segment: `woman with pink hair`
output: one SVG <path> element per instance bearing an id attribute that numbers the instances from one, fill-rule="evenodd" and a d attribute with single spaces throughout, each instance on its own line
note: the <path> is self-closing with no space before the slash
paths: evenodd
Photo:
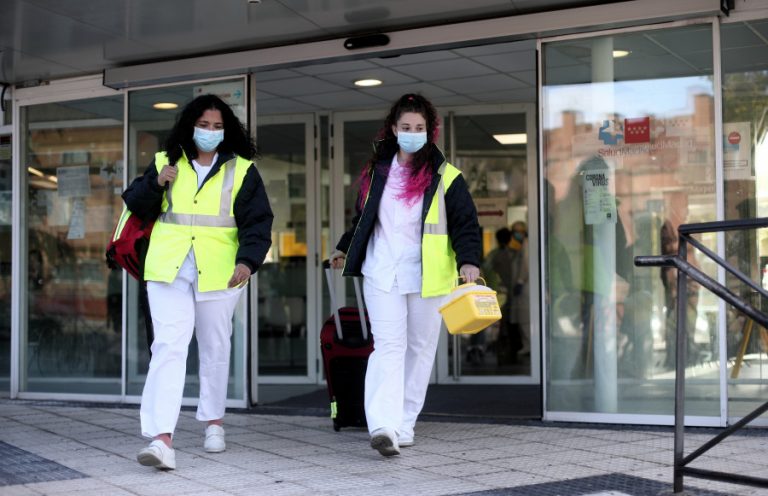
<path id="1" fill-rule="evenodd" d="M 344 268 L 343 276 L 364 276 L 364 294 L 374 340 L 374 350 L 369 358 L 365 381 L 365 411 L 372 447 L 385 456 L 398 455 L 400 447 L 413 446 L 415 421 L 423 406 L 441 327 L 439 308 L 459 277 L 472 283 L 478 278 L 481 253 L 481 235 L 475 207 L 461 172 L 449 163 L 435 144 L 438 134 L 439 120 L 434 106 L 420 94 L 405 94 L 393 105 L 375 142 L 373 154 L 361 173 L 357 212 L 352 228 L 343 235 L 331 257 L 333 268 Z"/>

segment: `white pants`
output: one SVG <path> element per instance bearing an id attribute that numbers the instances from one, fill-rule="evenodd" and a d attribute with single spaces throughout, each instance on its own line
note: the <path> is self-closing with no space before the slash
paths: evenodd
<path id="1" fill-rule="evenodd" d="M 151 346 L 152 355 L 142 397 L 140 414 L 142 435 L 152 437 L 165 433 L 173 433 L 179 416 L 186 376 L 186 363 L 189 345 L 194 331 L 198 340 L 200 393 L 196 418 L 203 421 L 220 419 L 224 416 L 228 382 L 233 313 L 240 296 L 239 291 L 220 299 L 197 301 L 191 282 L 185 286 L 149 282 L 147 287 L 151 314 L 154 327 L 154 340 Z"/>
<path id="2" fill-rule="evenodd" d="M 430 377 L 440 332 L 442 318 L 438 310 L 443 297 L 424 298 L 418 293 L 400 295 L 396 286 L 388 292 L 380 291 L 364 281 L 364 294 L 374 340 L 374 350 L 369 358 L 365 381 L 365 409 L 369 433 L 380 428 L 393 429 L 399 436 L 412 437 L 416 420 L 423 406 Z"/>

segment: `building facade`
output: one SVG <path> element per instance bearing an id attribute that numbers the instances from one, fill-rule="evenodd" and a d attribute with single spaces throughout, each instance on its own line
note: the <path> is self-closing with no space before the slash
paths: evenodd
<path id="1" fill-rule="evenodd" d="M 259 401 L 259 389 L 267 385 L 323 385 L 318 332 L 330 310 L 321 265 L 353 217 L 356 179 L 390 104 L 404 92 L 420 92 L 432 100 L 442 116 L 440 146 L 467 179 L 480 216 L 486 255 L 495 247 L 495 231 L 522 221 L 528 230 L 522 259 L 529 277 L 524 289 L 514 296 L 509 325 L 492 327 L 472 338 L 442 336 L 432 377 L 435 384 L 541 385 L 544 420 L 671 424 L 674 398 L 673 273 L 633 266 L 633 256 L 667 253 L 681 223 L 768 216 L 766 152 L 768 87 L 768 2 L 739 1 L 730 8 L 712 0 L 669 2 L 641 0 L 389 31 L 389 45 L 349 50 L 337 39 L 106 68 L 103 73 L 51 80 L 36 86 L 16 85 L 6 92 L 0 132 L 0 278 L 0 385 L 14 398 L 64 399 L 138 403 L 148 363 L 147 339 L 137 282 L 104 264 L 104 248 L 122 208 L 120 193 L 147 166 L 173 124 L 177 109 L 199 94 L 219 94 L 254 133 L 260 149 L 258 164 L 275 214 L 272 249 L 236 311 L 229 405 L 244 407 Z M 687 421 L 692 425 L 725 425 L 761 401 L 768 358 L 768 335 L 701 288 L 692 287 L 689 299 Z M 758 231 L 703 237 L 700 241 L 760 281 L 768 258 L 768 234 Z M 753 298 L 695 252 L 690 260 L 746 298 Z M 188 361 L 187 401 L 196 398 L 196 349 L 193 342 Z M 351 285 L 338 284 L 339 298 L 355 303 Z M 380 80 L 378 86 L 355 86 L 362 79 Z"/>

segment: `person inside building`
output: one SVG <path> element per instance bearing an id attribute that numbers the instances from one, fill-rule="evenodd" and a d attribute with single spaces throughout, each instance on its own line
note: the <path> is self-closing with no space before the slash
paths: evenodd
<path id="1" fill-rule="evenodd" d="M 501 312 L 497 337 L 491 347 L 495 351 L 498 365 L 504 365 L 515 363 L 520 343 L 514 339 L 510 331 L 510 318 L 509 314 L 510 302 L 510 296 L 513 288 L 512 279 L 512 267 L 515 255 L 509 245 L 513 235 L 509 228 L 504 227 L 496 231 L 497 247 L 490 251 L 484 259 L 482 267 L 482 273 L 489 287 L 497 291 L 497 297 Z M 476 363 L 482 359 L 486 350 L 484 349 L 485 331 L 469 336 L 470 345 L 467 351 L 467 362 Z"/>
<path id="2" fill-rule="evenodd" d="M 475 207 L 461 172 L 448 162 L 436 145 L 439 120 L 434 106 L 424 96 L 406 93 L 394 103 L 376 139 L 373 154 L 361 173 L 356 217 L 350 230 L 342 236 L 331 258 L 332 266 L 343 269 L 344 276 L 364 276 L 364 293 L 374 340 L 374 350 L 369 359 L 365 381 L 365 409 L 371 446 L 385 456 L 398 455 L 401 447 L 414 445 L 414 425 L 424 403 L 441 326 L 440 305 L 460 278 L 473 283 L 479 275 L 481 244 L 480 228 Z"/>
<path id="3" fill-rule="evenodd" d="M 223 452 L 226 446 L 222 424 L 225 411 L 234 309 L 249 278 L 261 265 L 271 244 L 272 213 L 261 177 L 252 160 L 257 148 L 245 128 L 225 102 L 213 95 L 201 95 L 187 104 L 180 114 L 165 143 L 143 175 L 135 179 L 123 195 L 126 207 L 141 218 L 157 218 L 152 232 L 144 269 L 154 331 L 149 368 L 142 396 L 140 414 L 142 435 L 154 440 L 136 456 L 140 464 L 163 469 L 174 469 L 176 465 L 172 441 L 182 402 L 188 349 L 194 330 L 198 342 L 200 392 L 196 418 L 206 423 L 204 449 L 208 452 Z"/>
<path id="4" fill-rule="evenodd" d="M 527 226 L 524 221 L 516 221 L 511 227 L 512 237 L 510 244 L 513 255 L 513 260 L 511 266 L 512 272 L 510 278 L 511 289 L 510 294 L 509 317 L 512 334 L 517 336 L 516 341 L 520 343 L 520 347 L 518 351 L 519 356 L 523 358 L 530 356 L 530 316 L 528 255 Z"/>

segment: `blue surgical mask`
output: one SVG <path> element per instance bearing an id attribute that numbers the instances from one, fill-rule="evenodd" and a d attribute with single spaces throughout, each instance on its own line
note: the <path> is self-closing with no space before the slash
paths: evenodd
<path id="1" fill-rule="evenodd" d="M 524 237 L 524 233 L 520 232 L 514 232 L 513 235 L 514 238 L 518 241 L 522 242 L 525 236 Z"/>
<path id="2" fill-rule="evenodd" d="M 400 131 L 397 135 L 397 141 L 401 150 L 407 153 L 414 153 L 420 150 L 427 142 L 427 132 L 417 132 L 413 133 Z"/>
<path id="3" fill-rule="evenodd" d="M 194 129 L 193 139 L 197 147 L 204 152 L 213 152 L 224 139 L 224 129 L 216 130 L 209 130 L 196 127 Z"/>

